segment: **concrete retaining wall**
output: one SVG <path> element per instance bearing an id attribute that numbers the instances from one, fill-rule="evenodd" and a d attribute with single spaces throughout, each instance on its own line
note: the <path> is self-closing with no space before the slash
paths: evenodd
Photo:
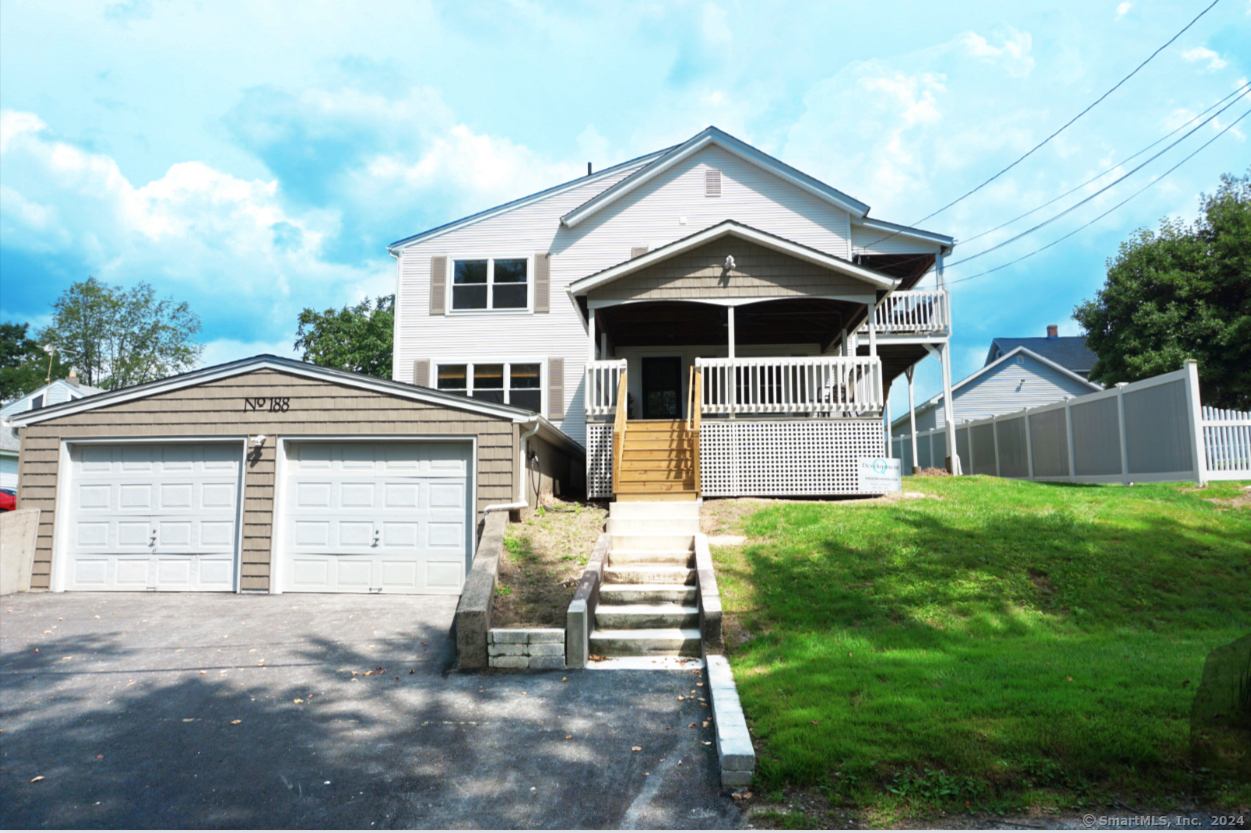
<path id="1" fill-rule="evenodd" d="M 455 616 L 454 625 L 457 653 L 457 667 L 463 671 L 489 668 L 488 641 L 497 574 L 503 546 L 503 536 L 509 519 L 504 511 L 487 513 L 472 566 L 465 583 Z"/>
<path id="2" fill-rule="evenodd" d="M 697 575 L 702 652 L 706 654 L 720 654 L 723 650 L 722 625 L 722 608 L 707 536 L 701 533 L 695 536 L 695 563 Z"/>
<path id="3" fill-rule="evenodd" d="M 565 663 L 565 630 L 558 628 L 536 628 L 532 629 L 492 629 L 487 633 L 489 662 L 491 668 L 541 670 L 562 669 Z"/>
<path id="4" fill-rule="evenodd" d="M 589 657 L 589 634 L 593 630 L 595 611 L 598 604 L 602 574 L 611 546 L 612 535 L 604 532 L 599 538 L 590 557 L 567 613 L 565 649 L 565 664 L 571 668 L 585 668 Z"/>
<path id="5" fill-rule="evenodd" d="M 33 508 L 0 513 L 0 595 L 29 591 L 30 587 L 41 509 Z"/>

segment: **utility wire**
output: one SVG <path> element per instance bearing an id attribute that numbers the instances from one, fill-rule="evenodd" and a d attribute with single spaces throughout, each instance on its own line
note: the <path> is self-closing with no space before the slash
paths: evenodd
<path id="1" fill-rule="evenodd" d="M 1157 140 L 1116 164 L 1109 167 L 1066 192 L 1000 225 L 967 238 L 956 240 L 957 244 L 966 244 L 1007 227 L 1035 213 L 1076 192 L 1131 161 L 1185 128 L 1231 98 L 1237 96 L 1251 87 L 1251 81 L 1239 88 Z"/>
<path id="2" fill-rule="evenodd" d="M 1044 146 L 1117 90 L 1183 34 L 1221 1 L 1214 1 L 1116 84 L 1066 123 L 1013 162 L 983 182 L 954 200 L 910 225 L 915 226 L 947 210 L 988 185 L 1015 167 Z M 866 245 L 875 245 L 900 233 L 894 232 Z"/>
<path id="3" fill-rule="evenodd" d="M 1010 244 L 1042 228 L 1063 217 L 1109 190 L 1136 173 L 1207 125 L 1246 96 L 1245 92 L 1170 144 L 1121 176 L 1069 207 L 1036 225 L 984 250 L 946 265 L 953 267 L 980 257 Z"/>
<path id="4" fill-rule="evenodd" d="M 1251 115 L 1251 109 L 1249 109 L 1214 136 L 1171 168 L 1113 207 L 1065 235 L 1046 245 L 1004 264 L 973 275 L 953 280 L 944 281 L 947 285 L 968 281 L 1007 268 L 1054 246 L 1107 216 L 1162 180 L 1210 145 L 1244 119 Z"/>

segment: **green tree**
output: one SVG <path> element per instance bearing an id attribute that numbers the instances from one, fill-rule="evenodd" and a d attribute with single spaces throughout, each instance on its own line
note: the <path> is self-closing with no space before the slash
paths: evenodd
<path id="1" fill-rule="evenodd" d="M 394 294 L 371 300 L 367 298 L 353 307 L 344 306 L 341 310 L 328 309 L 320 313 L 306 307 L 300 314 L 295 348 L 302 351 L 303 360 L 314 364 L 391 379 L 394 326 Z"/>
<path id="2" fill-rule="evenodd" d="M 1156 233 L 1142 228 L 1121 245 L 1117 257 L 1109 259 L 1106 283 L 1093 299 L 1076 306 L 1073 315 L 1086 331 L 1087 344 L 1098 357 L 1090 377 L 1106 385 L 1134 381 L 1178 369 L 1187 358 L 1198 361 L 1202 402 L 1208 406 L 1251 410 L 1251 167 L 1243 177 L 1223 175 L 1217 193 L 1200 197 L 1201 215 L 1192 225 L 1167 217 Z"/>
<path id="3" fill-rule="evenodd" d="M 67 375 L 69 367 L 63 363 L 58 353 L 49 354 L 43 350 L 40 343 L 28 336 L 29 324 L 0 323 L 0 402 L 7 402 L 20 397 L 41 387 L 48 381 L 62 379 Z"/>
<path id="4" fill-rule="evenodd" d="M 40 333 L 40 341 L 56 346 L 63 361 L 78 370 L 83 383 L 112 390 L 160 379 L 191 369 L 198 361 L 202 348 L 194 339 L 201 327 L 199 319 L 185 302 L 176 303 L 171 299 L 158 299 L 150 284 L 140 283 L 130 290 L 108 285 L 90 276 L 87 281 L 74 284 L 54 303 L 54 322 Z"/>

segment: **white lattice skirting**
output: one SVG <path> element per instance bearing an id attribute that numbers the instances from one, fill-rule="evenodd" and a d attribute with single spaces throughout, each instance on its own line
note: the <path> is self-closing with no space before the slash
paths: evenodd
<path id="1" fill-rule="evenodd" d="M 884 457 L 885 451 L 883 426 L 880 420 L 801 420 L 788 421 L 705 421 L 700 428 L 702 494 L 709 497 L 758 495 L 763 496 L 858 494 L 858 457 Z"/>
<path id="2" fill-rule="evenodd" d="M 609 423 L 588 422 L 586 427 L 587 447 L 587 498 L 612 498 L 613 425 Z"/>

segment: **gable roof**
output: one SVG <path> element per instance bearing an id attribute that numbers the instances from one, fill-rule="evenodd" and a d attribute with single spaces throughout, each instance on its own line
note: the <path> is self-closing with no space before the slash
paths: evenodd
<path id="1" fill-rule="evenodd" d="M 20 396 L 7 403 L 0 409 L 0 413 L 10 415 L 14 414 L 14 406 L 24 401 L 32 399 L 37 396 L 43 395 L 47 398 L 48 393 L 56 389 L 64 389 L 68 395 L 72 394 L 80 398 L 104 392 L 103 388 L 79 384 L 75 385 L 64 379 L 54 380 L 48 384 Z"/>
<path id="2" fill-rule="evenodd" d="M 925 230 L 886 221 L 867 217 L 852 219 L 853 225 L 878 231 L 885 231 L 889 233 L 865 245 L 872 245 L 893 237 L 906 237 L 930 242 L 938 245 L 948 252 L 954 248 L 955 239 L 949 236 Z"/>
<path id="3" fill-rule="evenodd" d="M 646 164 L 668 153 L 675 148 L 670 147 L 641 156 L 602 170 L 596 173 L 574 179 L 544 190 L 485 210 L 397 241 L 387 246 L 388 251 L 395 256 L 399 250 L 477 222 L 539 201 L 566 191 L 608 178 L 626 169 Z"/>
<path id="4" fill-rule="evenodd" d="M 844 210 L 855 217 L 863 217 L 870 211 L 868 205 L 792 167 L 713 126 L 710 126 L 682 144 L 669 149 L 646 165 L 560 218 L 562 225 L 572 228 L 585 219 L 707 147 L 715 145 Z"/>
<path id="5" fill-rule="evenodd" d="M 987 358 L 988 363 L 992 361 L 997 349 L 1004 354 L 1019 347 L 1024 347 L 1036 355 L 1045 357 L 1069 370 L 1077 372 L 1089 372 L 1098 358 L 1087 346 L 1084 336 L 1052 338 L 1044 337 L 1016 338 L 997 338 L 993 340 Z"/>
<path id="6" fill-rule="evenodd" d="M 731 220 L 727 220 L 677 240 L 641 255 L 575 281 L 566 290 L 571 297 L 583 295 L 593 289 L 720 238 L 733 236 L 861 280 L 879 289 L 893 289 L 899 284 L 897 279 L 807 246 Z"/>
<path id="7" fill-rule="evenodd" d="M 996 360 L 985 365 L 960 381 L 952 385 L 952 396 L 954 400 L 958 391 L 1008 362 L 1017 355 L 1023 355 L 1033 359 L 1075 381 L 1090 388 L 1092 392 L 1103 391 L 1103 387 L 1080 376 L 1059 364 L 1024 347 L 1016 347 Z M 915 409 L 918 415 L 935 407 L 943 400 L 943 392 L 938 392 Z M 902 418 L 892 421 L 892 426 L 909 419 L 906 412 Z"/>
<path id="8" fill-rule="evenodd" d="M 197 370 L 160 380 L 117 390 L 20 414 L 9 419 L 11 425 L 22 427 L 52 419 L 223 379 L 264 369 L 375 392 L 433 405 L 507 419 L 514 422 L 527 423 L 538 420 L 545 437 L 582 452 L 581 446 L 544 417 L 522 408 L 477 400 L 424 387 L 311 364 L 293 359 L 264 354 Z"/>

